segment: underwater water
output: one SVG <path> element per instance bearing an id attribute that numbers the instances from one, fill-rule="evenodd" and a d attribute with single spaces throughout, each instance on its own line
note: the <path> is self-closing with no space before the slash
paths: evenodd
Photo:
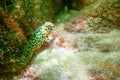
<path id="1" fill-rule="evenodd" d="M 119 29 L 120 23 L 120 10 L 119 12 L 120 4 L 120 0 L 31 0 L 17 0 L 19 1 L 13 0 L 2 0 L 0 3 L 0 80 L 120 80 L 120 51 L 120 27 Z"/>

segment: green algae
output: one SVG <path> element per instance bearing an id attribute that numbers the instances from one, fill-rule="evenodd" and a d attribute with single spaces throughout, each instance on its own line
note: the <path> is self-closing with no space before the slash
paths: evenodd
<path id="1" fill-rule="evenodd" d="M 4 0 L 0 1 L 0 33 L 1 31 L 0 38 L 0 72 L 0 79 L 2 79 L 1 77 L 2 77 L 8 80 L 8 79 L 12 79 L 13 76 L 18 74 L 19 72 L 20 74 L 21 69 L 25 67 L 26 65 L 26 63 L 22 64 L 24 65 L 19 65 L 22 63 L 18 61 L 20 60 L 20 59 L 23 54 L 24 46 L 27 45 L 27 41 L 28 43 L 30 36 L 31 38 L 31 33 L 43 23 L 49 20 L 50 21 L 54 21 L 53 18 L 54 18 L 53 16 L 54 12 L 55 14 L 53 4 L 50 0 L 37 1 L 36 3 L 36 0 L 20 0 L 22 1 L 18 0 L 5 0 L 3 1 Z M 49 6 L 49 9 L 45 9 L 48 8 Z M 30 55 L 33 56 L 35 55 Z M 29 62 L 29 59 L 28 60 Z"/>

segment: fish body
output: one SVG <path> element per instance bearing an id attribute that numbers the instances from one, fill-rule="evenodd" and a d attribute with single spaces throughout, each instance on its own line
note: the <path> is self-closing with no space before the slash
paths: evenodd
<path id="1" fill-rule="evenodd" d="M 36 52 L 42 49 L 43 49 L 44 46 L 43 46 L 46 41 L 47 43 L 48 36 L 52 31 L 53 27 L 54 27 L 53 23 L 49 22 L 45 22 L 45 23 L 33 32 L 32 35 L 27 44 L 25 47 L 24 51 L 23 49 L 23 54 L 21 55 L 20 60 L 19 60 L 21 64 L 25 65 L 26 62 L 27 64 L 34 55 L 35 53 L 36 55 Z"/>

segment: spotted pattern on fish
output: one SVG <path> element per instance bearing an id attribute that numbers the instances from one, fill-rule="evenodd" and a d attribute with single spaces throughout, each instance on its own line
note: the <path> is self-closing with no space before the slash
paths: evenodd
<path id="1" fill-rule="evenodd" d="M 51 33 L 54 26 L 53 23 L 49 22 L 45 22 L 45 24 L 41 26 L 36 30 L 33 32 L 31 37 L 30 40 L 29 40 L 27 45 L 26 45 L 22 55 L 21 54 L 20 61 L 18 61 L 22 63 L 20 64 L 25 64 L 25 63 L 30 61 L 28 60 L 32 58 L 32 55 L 33 57 L 36 52 L 38 49 L 38 51 L 44 47 L 45 46 L 43 46 L 46 41 L 47 43 L 48 37 L 48 35 Z"/>

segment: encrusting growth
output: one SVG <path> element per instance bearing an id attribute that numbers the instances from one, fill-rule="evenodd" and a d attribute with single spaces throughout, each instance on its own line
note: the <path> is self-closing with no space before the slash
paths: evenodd
<path id="1" fill-rule="evenodd" d="M 21 56 L 19 61 L 21 65 L 25 65 L 29 63 L 27 62 L 30 62 L 31 58 L 35 56 L 35 52 L 36 53 L 45 47 L 44 45 L 48 40 L 48 35 L 52 32 L 54 25 L 53 23 L 49 22 L 45 22 L 45 24 L 41 26 L 36 30 L 32 33 L 32 35 L 27 44 L 25 47 L 25 48 L 22 55 Z"/>

